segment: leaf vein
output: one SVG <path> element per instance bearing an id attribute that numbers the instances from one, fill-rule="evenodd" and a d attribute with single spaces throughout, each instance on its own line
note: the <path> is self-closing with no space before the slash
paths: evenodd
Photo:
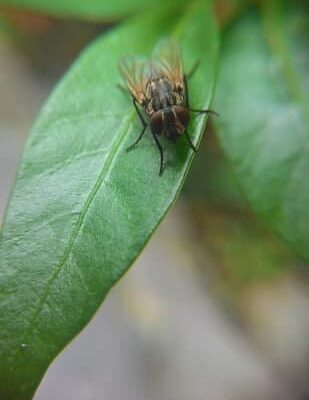
<path id="1" fill-rule="evenodd" d="M 94 185 L 86 199 L 84 206 L 81 211 L 74 227 L 72 231 L 66 247 L 65 246 L 63 257 L 52 273 L 47 283 L 45 290 L 42 295 L 35 310 L 34 310 L 32 319 L 30 320 L 28 328 L 26 329 L 21 343 L 27 342 L 28 337 L 32 330 L 47 298 L 51 287 L 67 261 L 79 232 L 83 224 L 84 220 L 91 205 L 110 169 L 114 156 L 125 138 L 134 115 L 133 112 L 129 117 L 127 123 L 111 151 Z M 21 351 L 17 352 L 14 354 L 21 354 Z M 16 356 L 14 360 L 18 360 L 18 356 Z M 15 365 L 16 368 L 17 361 Z"/>

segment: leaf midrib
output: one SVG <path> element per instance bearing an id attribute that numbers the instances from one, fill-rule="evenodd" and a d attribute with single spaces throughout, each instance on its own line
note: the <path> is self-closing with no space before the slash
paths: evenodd
<path id="1" fill-rule="evenodd" d="M 103 182 L 108 175 L 113 160 L 125 138 L 135 114 L 133 111 L 129 116 L 126 124 L 122 132 L 113 146 L 112 149 L 107 157 L 100 174 L 87 197 L 85 202 L 78 217 L 75 225 L 71 233 L 67 244 L 64 250 L 62 259 L 52 273 L 47 283 L 43 294 L 40 298 L 28 327 L 25 331 L 23 338 L 21 339 L 21 343 L 26 343 L 28 336 L 35 324 L 37 318 L 40 313 L 49 293 L 49 290 L 69 258 L 72 249 L 76 239 L 82 226 L 88 211 Z M 14 359 L 18 359 L 17 355 Z"/>
<path id="2" fill-rule="evenodd" d="M 134 111 L 128 116 L 128 121 L 124 129 L 116 143 L 107 157 L 101 172 L 87 198 L 76 222 L 64 251 L 62 259 L 52 273 L 48 281 L 45 289 L 40 299 L 27 328 L 21 340 L 21 344 L 27 342 L 27 338 L 35 324 L 49 293 L 50 288 L 66 263 L 68 259 L 76 239 L 82 226 L 87 213 L 93 201 L 108 173 L 115 155 L 125 138 L 131 123 L 136 115 Z M 183 24 L 185 24 L 186 20 L 190 15 L 190 11 L 193 12 L 195 6 L 196 6 L 204 1 L 198 0 L 190 3 L 184 8 L 182 16 L 176 24 L 171 33 L 176 37 L 180 32 Z M 22 354 L 20 346 L 13 356 L 12 363 L 16 362 L 12 369 L 16 368 L 18 364 L 18 357 Z M 183 181 L 188 172 L 182 177 L 182 181 Z M 180 189 L 176 190 L 176 196 Z"/>

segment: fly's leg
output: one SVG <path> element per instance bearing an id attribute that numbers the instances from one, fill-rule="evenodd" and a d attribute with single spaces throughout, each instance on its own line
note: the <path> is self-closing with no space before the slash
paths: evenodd
<path id="1" fill-rule="evenodd" d="M 186 75 L 184 75 L 184 79 L 185 95 L 185 104 L 188 110 L 190 110 L 189 102 L 188 89 L 187 79 Z M 195 152 L 197 152 L 197 150 L 192 141 L 187 131 L 184 132 L 187 142 L 188 142 L 191 149 Z M 194 71 L 193 72 L 194 72 L 198 64 L 195 64 L 194 68 L 193 66 Z M 192 69 L 191 71 L 191 75 L 192 77 Z"/>
<path id="2" fill-rule="evenodd" d="M 196 154 L 197 150 L 190 137 L 187 132 L 186 130 L 184 133 L 188 143 L 189 143 L 190 148 L 191 148 Z"/>
<path id="3" fill-rule="evenodd" d="M 203 110 L 197 109 L 191 109 L 189 104 L 188 87 L 187 80 L 187 76 L 184 75 L 185 98 L 185 104 L 187 108 L 190 112 L 194 112 L 200 114 L 204 113 L 205 114 L 213 114 L 217 116 L 219 116 L 219 114 L 212 110 L 208 109 Z M 192 141 L 190 137 L 187 132 L 186 130 L 185 132 L 185 136 L 191 148 L 194 152 L 197 152 L 197 150 Z M 191 76 L 190 74 L 191 77 L 193 72 L 194 73 L 199 63 L 196 63 L 192 70 L 190 72 Z"/>
<path id="4" fill-rule="evenodd" d="M 188 109 L 190 108 L 189 103 L 188 88 L 187 80 L 187 76 L 185 74 L 184 77 L 184 81 L 185 97 L 185 104 Z"/>
<path id="5" fill-rule="evenodd" d="M 136 111 L 138 115 L 143 126 L 142 130 L 140 134 L 134 143 L 127 148 L 126 150 L 127 152 L 132 150 L 139 142 L 142 138 L 146 130 L 147 125 L 139 109 L 138 108 L 137 103 L 135 98 L 133 98 L 133 103 Z"/>
<path id="6" fill-rule="evenodd" d="M 189 79 L 193 76 L 197 69 L 200 63 L 200 60 L 197 60 L 194 64 L 190 71 L 186 74 L 186 78 Z"/>
<path id="7" fill-rule="evenodd" d="M 218 116 L 220 115 L 216 112 L 210 109 L 194 109 L 188 108 L 190 112 L 194 112 L 200 114 L 212 114 Z"/>
<path id="8" fill-rule="evenodd" d="M 208 109 L 203 110 L 197 109 L 192 109 L 188 107 L 188 109 L 190 112 L 194 112 L 200 114 L 213 114 L 217 116 L 219 116 L 219 114 L 212 110 Z M 197 150 L 192 141 L 190 137 L 187 132 L 186 130 L 185 132 L 185 136 L 191 148 L 194 152 L 197 152 Z"/>
<path id="9" fill-rule="evenodd" d="M 218 116 L 220 115 L 216 112 L 210 109 L 200 110 L 202 109 L 191 109 L 189 103 L 188 90 L 188 86 L 187 81 L 195 72 L 200 62 L 198 60 L 194 65 L 190 72 L 186 75 L 184 75 L 184 79 L 185 95 L 185 102 L 186 106 L 190 112 L 194 112 L 200 114 L 212 114 Z"/>
<path id="10" fill-rule="evenodd" d="M 146 124 L 144 125 L 143 126 L 142 130 L 140 134 L 134 143 L 132 144 L 128 147 L 127 147 L 126 151 L 128 152 L 134 149 L 139 142 L 143 136 L 145 132 L 147 126 Z"/>
<path id="11" fill-rule="evenodd" d="M 160 142 L 155 133 L 151 131 L 151 132 L 153 136 L 157 146 L 159 150 L 160 156 L 160 167 L 159 176 L 162 176 L 164 168 L 163 167 L 164 158 L 163 154 L 163 150 Z"/>

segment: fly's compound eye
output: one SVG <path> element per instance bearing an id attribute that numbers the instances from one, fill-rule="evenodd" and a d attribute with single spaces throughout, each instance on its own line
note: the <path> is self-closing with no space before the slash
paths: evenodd
<path id="1" fill-rule="evenodd" d="M 163 117 L 161 112 L 156 112 L 151 116 L 150 123 L 150 127 L 152 132 L 157 135 L 161 135 L 164 129 L 164 122 Z"/>
<path id="2" fill-rule="evenodd" d="M 187 127 L 189 123 L 190 118 L 189 111 L 187 108 L 179 106 L 174 107 L 174 109 L 177 116 L 178 121 L 179 121 L 183 128 L 184 131 Z"/>

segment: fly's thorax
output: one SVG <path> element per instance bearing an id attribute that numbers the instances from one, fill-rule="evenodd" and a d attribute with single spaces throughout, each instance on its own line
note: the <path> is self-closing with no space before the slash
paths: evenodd
<path id="1" fill-rule="evenodd" d="M 184 103 L 184 93 L 181 91 L 175 91 L 175 90 L 171 82 L 164 76 L 159 76 L 155 78 L 150 80 L 149 81 L 146 87 L 146 96 L 148 100 L 148 103 L 146 111 L 149 116 L 152 111 L 155 112 L 166 109 L 169 107 L 176 105 L 180 105 Z"/>

